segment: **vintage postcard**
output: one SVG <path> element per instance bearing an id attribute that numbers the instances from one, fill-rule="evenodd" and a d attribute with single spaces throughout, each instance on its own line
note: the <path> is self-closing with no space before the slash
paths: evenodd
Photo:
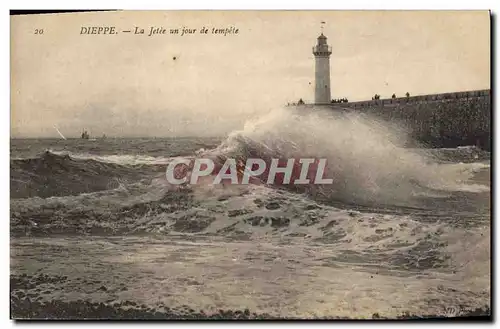
<path id="1" fill-rule="evenodd" d="M 11 12 L 10 295 L 11 319 L 389 319 L 491 317 L 491 170 L 490 11 L 86 11 L 58 13 Z"/>

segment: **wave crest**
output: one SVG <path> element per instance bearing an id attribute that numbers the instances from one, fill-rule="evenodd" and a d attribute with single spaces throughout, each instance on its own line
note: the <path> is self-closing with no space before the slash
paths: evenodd
<path id="1" fill-rule="evenodd" d="M 84 160 L 72 158 L 67 154 L 59 155 L 46 150 L 40 157 L 25 159 L 17 159 L 11 160 L 10 185 L 11 198 L 43 197 L 43 198 L 55 196 L 73 195 L 117 188 L 126 183 L 152 177 L 154 170 L 137 170 L 137 168 L 123 166 L 116 164 L 106 163 L 91 159 Z"/>
<path id="2" fill-rule="evenodd" d="M 248 122 L 242 130 L 233 132 L 217 148 L 202 152 L 197 156 L 210 157 L 220 162 L 228 158 L 237 158 L 244 161 L 249 158 L 260 158 L 269 163 L 272 158 L 286 159 L 291 158 L 326 158 L 328 164 L 324 176 L 333 178 L 334 182 L 331 186 L 308 185 L 304 191 L 315 194 L 319 193 L 326 198 L 348 201 L 390 204 L 411 203 L 414 196 L 426 191 L 437 190 L 449 191 L 455 187 L 460 191 L 477 169 L 477 164 L 462 164 L 458 166 L 443 165 L 433 153 L 424 149 L 412 149 L 404 147 L 408 141 L 408 133 L 400 127 L 363 114 L 348 112 L 336 112 L 319 109 L 310 110 L 285 108 L 275 110 L 255 121 Z"/>

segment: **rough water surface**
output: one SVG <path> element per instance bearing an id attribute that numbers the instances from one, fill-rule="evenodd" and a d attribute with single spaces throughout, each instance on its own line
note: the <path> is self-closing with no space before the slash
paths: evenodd
<path id="1" fill-rule="evenodd" d="M 321 117 L 284 115 L 281 109 L 225 138 L 202 139 L 198 138 L 72 140 L 11 140 L 11 311 L 14 318 L 369 318 L 438 317 L 490 314 L 490 154 L 473 147 L 445 149 L 405 148 L 403 133 L 383 123 L 353 115 Z M 193 158 L 202 156 L 248 158 L 324 157 L 328 159 L 327 174 L 334 178 L 333 186 L 310 186 L 301 190 L 281 186 L 255 185 L 225 186 L 202 184 L 178 188 L 166 183 L 164 172 L 168 163 L 178 156 Z"/>

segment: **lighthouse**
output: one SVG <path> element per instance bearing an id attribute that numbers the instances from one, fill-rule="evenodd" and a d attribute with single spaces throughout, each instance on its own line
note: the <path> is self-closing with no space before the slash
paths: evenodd
<path id="1" fill-rule="evenodd" d="M 327 43 L 327 39 L 322 33 L 317 39 L 317 44 L 313 48 L 313 53 L 315 57 L 315 104 L 329 104 L 331 100 L 330 79 L 330 64 L 329 60 L 332 52 Z"/>

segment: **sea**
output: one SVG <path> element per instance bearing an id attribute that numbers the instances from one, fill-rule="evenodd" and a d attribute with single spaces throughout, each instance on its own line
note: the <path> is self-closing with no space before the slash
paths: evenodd
<path id="1" fill-rule="evenodd" d="M 411 134 L 402 127 L 357 113 L 304 112 L 278 108 L 226 134 L 216 137 L 198 137 L 63 139 L 11 139 L 10 168 L 10 201 L 11 275 L 64 274 L 69 280 L 40 294 L 41 299 L 75 300 L 84 299 L 106 303 L 129 300 L 156 308 L 183 305 L 209 312 L 221 309 L 245 309 L 283 318 L 360 318 L 414 316 L 458 316 L 490 307 L 491 239 L 491 180 L 490 153 L 472 146 L 438 149 L 409 142 Z M 327 158 L 326 174 L 333 179 L 333 184 L 325 186 L 310 185 L 300 189 L 285 185 L 260 184 L 232 185 L 197 184 L 180 187 L 169 184 L 165 178 L 166 167 L 174 159 L 181 157 L 191 159 L 204 156 L 215 158 Z"/>

